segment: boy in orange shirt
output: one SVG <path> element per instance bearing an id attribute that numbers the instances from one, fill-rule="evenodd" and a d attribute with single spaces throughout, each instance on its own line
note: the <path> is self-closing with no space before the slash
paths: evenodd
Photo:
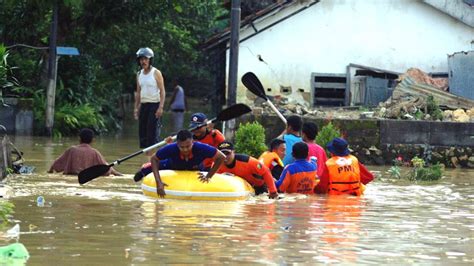
<path id="1" fill-rule="evenodd" d="M 313 190 L 315 186 L 315 182 L 317 177 L 317 166 L 315 163 L 307 161 L 306 159 L 308 155 L 308 145 L 303 142 L 298 142 L 293 145 L 292 151 L 292 155 L 295 161 L 285 167 L 279 179 L 276 184 L 280 192 L 293 193 L 309 194 L 313 194 Z"/>
<path id="2" fill-rule="evenodd" d="M 259 161 L 269 168 L 274 179 L 277 180 L 280 176 L 284 166 L 282 160 L 284 158 L 286 151 L 286 145 L 284 140 L 276 138 L 271 141 L 269 150 L 261 154 L 259 158 Z"/>

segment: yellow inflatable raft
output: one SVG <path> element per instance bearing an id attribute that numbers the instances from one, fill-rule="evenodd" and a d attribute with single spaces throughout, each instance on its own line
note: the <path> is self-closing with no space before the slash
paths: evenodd
<path id="1" fill-rule="evenodd" d="M 161 170 L 160 173 L 162 181 L 168 185 L 165 189 L 166 194 L 165 198 L 170 199 L 203 200 L 226 200 L 228 201 L 245 199 L 255 194 L 254 189 L 243 179 L 236 176 L 221 174 L 215 174 L 212 178 L 209 183 L 203 183 L 198 180 L 198 171 L 185 171 Z M 153 173 L 151 173 L 142 180 L 142 188 L 144 195 L 151 197 L 158 198 L 156 191 L 156 185 Z"/>

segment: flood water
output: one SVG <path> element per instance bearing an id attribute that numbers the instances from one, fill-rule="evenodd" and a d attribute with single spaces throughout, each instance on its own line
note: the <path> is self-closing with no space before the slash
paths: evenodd
<path id="1" fill-rule="evenodd" d="M 45 173 L 52 161 L 68 147 L 78 141 L 74 138 L 52 140 L 41 137 L 15 137 L 14 142 L 25 154 L 28 164 L 36 167 L 35 174 L 10 177 L 6 183 L 13 188 L 14 196 L 9 200 L 15 204 L 14 222 L 21 225 L 20 242 L 24 244 L 30 253 L 29 265 L 153 265 L 173 263 L 214 264 L 229 263 L 258 264 L 319 263 L 368 264 L 427 264 L 431 265 L 474 264 L 474 171 L 458 170 L 447 170 L 444 178 L 437 182 L 416 184 L 406 181 L 396 181 L 380 178 L 367 186 L 366 194 L 360 198 L 350 197 L 302 196 L 288 195 L 278 200 L 268 200 L 263 196 L 235 202 L 213 202 L 151 199 L 142 195 L 139 185 L 133 182 L 132 175 L 147 158 L 143 155 L 130 159 L 116 169 L 126 174 L 120 177 L 101 177 L 82 186 L 78 185 L 77 177 Z M 99 149 L 109 162 L 139 150 L 134 126 L 130 126 L 120 135 L 99 137 L 93 146 Z M 42 195 L 46 201 L 43 207 L 38 207 L 35 200 Z M 389 168 L 368 167 L 381 173 Z M 5 245 L 14 241 L 1 240 L 0 244 Z"/>

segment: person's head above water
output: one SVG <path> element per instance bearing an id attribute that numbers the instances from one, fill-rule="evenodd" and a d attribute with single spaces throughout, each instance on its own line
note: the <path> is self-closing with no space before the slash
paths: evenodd
<path id="1" fill-rule="evenodd" d="M 94 137 L 94 133 L 91 129 L 87 128 L 82 128 L 79 133 L 80 143 L 90 144 L 92 141 Z"/>

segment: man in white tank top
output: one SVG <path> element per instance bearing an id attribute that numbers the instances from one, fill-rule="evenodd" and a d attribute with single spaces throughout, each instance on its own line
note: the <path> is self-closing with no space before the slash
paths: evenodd
<path id="1" fill-rule="evenodd" d="M 149 48 L 140 48 L 137 52 L 137 60 L 141 68 L 137 75 L 137 87 L 135 99 L 134 118 L 139 120 L 139 134 L 140 148 L 146 148 L 158 142 L 160 137 L 161 121 L 165 99 L 165 90 L 163 77 L 160 71 L 152 66 L 152 62 L 154 55 L 153 51 Z"/>
<path id="2" fill-rule="evenodd" d="M 184 89 L 179 85 L 178 80 L 175 79 L 173 82 L 174 89 L 173 94 L 170 100 L 170 109 L 172 113 L 173 129 L 174 132 L 177 132 L 182 129 L 184 117 L 184 113 L 187 109 L 187 104 L 186 97 L 184 91 Z"/>

